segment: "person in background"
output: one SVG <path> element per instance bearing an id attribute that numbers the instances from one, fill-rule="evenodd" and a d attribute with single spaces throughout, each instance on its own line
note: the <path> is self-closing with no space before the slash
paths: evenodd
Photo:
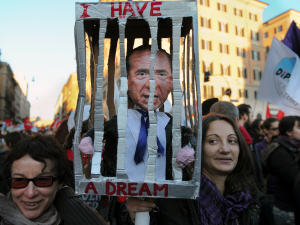
<path id="1" fill-rule="evenodd" d="M 247 144 L 250 148 L 251 151 L 252 147 L 253 142 L 252 138 L 247 130 L 247 128 L 249 129 L 253 119 L 253 115 L 251 106 L 247 104 L 241 104 L 238 106 L 239 114 L 239 128 L 241 132 L 244 137 Z"/>
<path id="2" fill-rule="evenodd" d="M 104 225 L 103 221 L 100 215 L 85 205 L 76 197 L 71 189 L 67 185 L 72 176 L 65 153 L 57 142 L 50 136 L 38 136 L 26 138 L 18 143 L 10 152 L 7 159 L 4 170 L 5 178 L 9 184 L 10 190 L 6 196 L 0 194 L 0 225 L 17 225 L 21 224 L 28 225 L 50 225 L 93 224 Z"/>
<path id="3" fill-rule="evenodd" d="M 251 136 L 253 141 L 253 145 L 254 145 L 259 142 L 263 140 L 264 137 L 263 132 L 263 120 L 261 119 L 256 119 L 251 123 L 250 127 L 249 131 L 248 129 L 250 136 Z"/>
<path id="4" fill-rule="evenodd" d="M 211 106 L 215 103 L 219 101 L 218 98 L 209 98 L 202 102 L 202 116 L 203 116 L 207 115 L 210 111 Z"/>
<path id="5" fill-rule="evenodd" d="M 300 147 L 300 116 L 285 116 L 279 123 L 279 130 L 280 134 L 279 137 L 272 141 L 262 152 L 262 160 L 269 174 L 267 182 L 268 182 L 268 192 L 274 196 L 274 212 L 276 224 L 280 225 L 287 224 L 300 224 Z"/>
<path id="6" fill-rule="evenodd" d="M 235 224 L 246 225 L 253 225 L 259 223 L 259 207 L 257 201 L 257 190 L 250 164 L 250 158 L 247 146 L 235 122 L 226 116 L 221 114 L 213 114 L 211 113 L 203 118 L 202 129 L 202 167 L 200 195 L 196 200 L 187 200 L 177 199 L 161 200 L 157 202 L 160 212 L 158 220 L 158 224 L 171 225 L 218 225 L 222 224 L 231 225 Z"/>
<path id="7" fill-rule="evenodd" d="M 18 132 L 10 132 L 12 133 L 7 133 L 7 134 L 3 136 L 3 150 L 4 151 L 0 152 L 0 193 L 2 193 L 6 194 L 8 191 L 8 187 L 6 182 L 3 176 L 4 175 L 3 172 L 4 164 L 6 160 L 8 154 L 11 149 L 21 140 L 25 137 L 22 133 Z"/>
<path id="8" fill-rule="evenodd" d="M 210 112 L 212 113 L 216 113 L 225 115 L 231 119 L 238 125 L 239 121 L 239 111 L 237 107 L 233 104 L 230 102 L 224 101 L 220 101 L 215 103 L 210 107 Z"/>
<path id="9" fill-rule="evenodd" d="M 265 120 L 262 125 L 264 135 L 264 139 L 261 141 L 255 144 L 255 148 L 260 154 L 261 155 L 262 150 L 275 138 L 279 135 L 279 121 L 277 118 L 271 117 Z"/>

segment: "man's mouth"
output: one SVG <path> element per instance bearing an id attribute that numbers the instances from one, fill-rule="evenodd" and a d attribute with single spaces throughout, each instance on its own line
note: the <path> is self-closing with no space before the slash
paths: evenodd
<path id="1" fill-rule="evenodd" d="M 149 95 L 143 95 L 143 97 L 148 99 L 149 97 Z M 154 95 L 154 98 L 158 98 L 158 96 L 156 95 Z"/>

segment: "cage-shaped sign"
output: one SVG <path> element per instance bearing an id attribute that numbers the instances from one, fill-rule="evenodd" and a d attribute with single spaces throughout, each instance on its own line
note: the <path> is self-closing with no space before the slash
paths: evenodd
<path id="1" fill-rule="evenodd" d="M 77 67 L 79 90 L 75 120 L 75 134 L 73 143 L 74 155 L 75 185 L 77 194 L 117 195 L 122 196 L 181 198 L 194 198 L 198 196 L 200 183 L 201 141 L 201 105 L 198 60 L 197 5 L 195 1 L 129 2 L 76 3 L 76 16 L 75 31 Z M 83 111 L 87 96 L 85 92 L 87 76 L 90 76 L 92 89 L 89 124 L 93 129 L 93 142 L 95 151 L 92 159 L 91 174 L 89 178 L 84 175 L 78 146 L 81 137 Z M 195 160 L 193 164 L 189 178 L 183 180 L 183 172 L 176 162 L 176 157 L 186 138 L 185 130 L 191 131 L 194 141 Z M 141 160 L 137 162 L 138 156 L 137 152 L 138 146 L 146 147 Z M 144 119 L 142 111 L 148 115 Z"/>

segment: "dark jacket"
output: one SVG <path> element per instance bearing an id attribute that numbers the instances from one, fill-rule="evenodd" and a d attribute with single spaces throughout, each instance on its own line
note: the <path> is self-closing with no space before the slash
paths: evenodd
<path id="1" fill-rule="evenodd" d="M 195 200 L 179 199 L 159 199 L 156 204 L 158 205 L 159 209 L 158 217 L 157 221 L 157 225 L 202 225 L 199 220 Z M 259 209 L 258 205 L 253 203 L 246 211 L 244 211 L 238 219 L 239 225 L 259 225 Z M 225 225 L 231 225 L 230 223 Z M 231 224 L 234 225 L 236 224 Z"/>
<path id="2" fill-rule="evenodd" d="M 279 208 L 286 211 L 294 211 L 296 216 L 300 214 L 300 204 L 299 199 L 300 194 L 299 190 L 300 174 L 300 151 L 294 146 L 289 142 L 281 138 L 277 138 L 263 151 L 262 159 L 270 175 L 268 178 L 268 191 L 272 193 L 275 198 L 274 204 Z"/>
<path id="3" fill-rule="evenodd" d="M 64 225 L 87 225 L 85 224 L 92 225 L 106 225 L 106 223 L 104 219 L 100 215 L 97 211 L 90 207 L 82 201 L 79 197 L 75 195 L 73 189 L 69 187 L 65 187 L 58 191 L 55 199 L 54 204 L 62 220 L 63 224 Z"/>
<path id="4" fill-rule="evenodd" d="M 4 175 L 1 173 L 3 173 L 4 165 L 7 155 L 8 152 L 6 151 L 1 151 L 0 154 L 0 193 L 6 194 L 8 192 L 8 188 L 6 180 L 4 179 Z"/>

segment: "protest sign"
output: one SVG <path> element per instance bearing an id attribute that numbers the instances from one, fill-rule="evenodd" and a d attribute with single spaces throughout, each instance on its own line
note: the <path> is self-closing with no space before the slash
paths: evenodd
<path id="1" fill-rule="evenodd" d="M 76 3 L 76 15 L 75 32 L 77 67 L 79 90 L 75 119 L 75 133 L 73 145 L 74 153 L 75 185 L 77 194 L 111 195 L 116 196 L 163 198 L 196 198 L 199 193 L 200 180 L 201 132 L 201 106 L 199 77 L 197 7 L 196 2 L 156 2 L 130 2 L 122 2 Z M 92 89 L 90 119 L 93 128 L 92 135 L 94 146 L 94 154 L 92 159 L 91 178 L 86 178 L 83 173 L 78 145 L 79 146 L 85 99 L 85 85 L 87 73 L 91 75 Z M 185 138 L 181 131 L 181 109 L 189 108 L 185 113 L 190 122 L 190 128 L 196 136 L 197 144 L 193 147 L 196 152 L 192 178 L 183 182 L 182 169 L 176 165 L 176 155 L 183 145 Z M 142 152 L 142 159 L 138 162 L 137 151 L 141 135 L 146 139 L 146 152 Z M 167 99 L 171 102 L 172 110 L 172 115 L 167 114 L 164 108 L 164 103 Z M 142 48 L 135 51 L 137 41 L 142 41 Z M 139 110 L 148 113 L 147 120 L 140 115 Z M 115 101 L 115 88 L 118 88 L 119 101 Z M 131 71 L 140 65 L 144 66 L 132 74 Z M 127 62 L 126 55 L 131 55 Z M 114 103 L 118 102 L 118 108 Z M 142 135 L 143 125 L 145 128 Z M 182 100 L 183 95 L 187 97 Z"/>

